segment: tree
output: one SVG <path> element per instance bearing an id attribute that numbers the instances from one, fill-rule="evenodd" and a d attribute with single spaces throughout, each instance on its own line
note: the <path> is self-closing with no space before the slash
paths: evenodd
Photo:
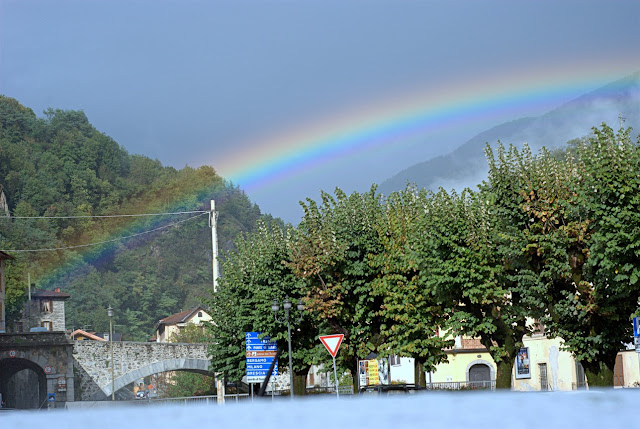
<path id="1" fill-rule="evenodd" d="M 277 342 L 280 353 L 279 367 L 281 371 L 288 366 L 287 326 L 277 323 L 271 310 L 271 305 L 274 300 L 282 302 L 287 295 L 293 299 L 303 296 L 302 282 L 295 277 L 290 265 L 289 243 L 293 232 L 290 228 L 282 229 L 279 225 L 260 222 L 255 231 L 236 241 L 236 249 L 228 253 L 222 265 L 223 275 L 220 280 L 217 291 L 211 301 L 213 342 L 210 348 L 212 370 L 233 381 L 240 380 L 246 373 L 245 332 L 261 332 Z M 306 312 L 301 321 L 292 321 L 292 343 L 294 379 L 294 390 L 298 394 L 304 394 L 306 375 L 320 346 L 317 341 L 318 329 L 310 315 Z M 295 310 L 291 316 L 295 319 Z"/>
<path id="2" fill-rule="evenodd" d="M 549 314 L 545 321 L 550 332 L 561 337 L 566 346 L 583 365 L 590 386 L 612 386 L 616 355 L 632 337 L 630 318 L 639 308 L 640 286 L 640 159 L 639 142 L 631 142 L 631 129 L 621 129 L 616 133 L 604 123 L 600 129 L 594 128 L 592 137 L 580 143 L 576 155 L 574 173 L 571 183 L 573 192 L 571 221 L 563 228 L 571 246 L 568 250 L 571 282 L 555 282 L 550 284 L 548 296 L 553 298 L 548 304 Z"/>
<path id="3" fill-rule="evenodd" d="M 445 348 L 451 347 L 452 342 L 438 335 L 440 328 L 444 326 L 449 313 L 441 301 L 435 298 L 429 289 L 429 283 L 432 279 L 432 270 L 433 251 L 429 237 L 434 233 L 427 224 L 435 221 L 432 208 L 434 201 L 433 195 L 423 189 L 419 191 L 409 187 L 403 191 L 395 193 L 389 196 L 380 220 L 377 224 L 384 251 L 378 254 L 370 255 L 370 264 L 381 273 L 372 283 L 373 293 L 383 299 L 379 314 L 382 319 L 380 333 L 382 340 L 380 348 L 390 354 L 411 357 L 416 360 L 416 383 L 426 386 L 425 371 L 434 371 L 437 364 L 446 361 Z"/>
<path id="4" fill-rule="evenodd" d="M 309 199 L 303 204 L 304 216 L 290 245 L 292 261 L 290 265 L 295 275 L 304 281 L 308 309 L 318 321 L 327 325 L 330 331 L 325 333 L 340 333 L 345 335 L 338 361 L 343 368 L 350 368 L 352 375 L 358 374 L 358 359 L 366 357 L 370 352 L 377 352 L 381 343 L 380 333 L 381 321 L 378 310 L 382 304 L 382 298 L 373 294 L 372 283 L 379 273 L 367 263 L 369 255 L 381 253 L 382 247 L 376 223 L 380 218 L 382 200 L 374 185 L 368 193 L 360 194 L 355 192 L 348 196 L 341 189 L 336 189 L 334 198 L 325 192 L 321 194 L 322 206 Z"/>

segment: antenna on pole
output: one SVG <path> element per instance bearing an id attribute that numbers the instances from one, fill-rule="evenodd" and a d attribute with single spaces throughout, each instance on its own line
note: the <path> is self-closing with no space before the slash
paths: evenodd
<path id="1" fill-rule="evenodd" d="M 211 199 L 211 209 L 209 215 L 209 224 L 211 228 L 212 234 L 212 262 L 213 284 L 213 288 L 214 294 L 217 290 L 217 280 L 219 276 L 218 269 L 218 254 L 217 231 L 217 214 L 215 210 L 215 201 Z"/>
<path id="2" fill-rule="evenodd" d="M 623 124 L 626 120 L 626 118 L 621 115 L 623 114 L 619 114 L 618 118 L 620 123 L 620 129 L 622 129 L 623 125 Z"/>

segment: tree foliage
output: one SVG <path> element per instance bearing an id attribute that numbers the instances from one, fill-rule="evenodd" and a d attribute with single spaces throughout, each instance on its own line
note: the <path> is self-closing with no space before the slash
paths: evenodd
<path id="1" fill-rule="evenodd" d="M 497 386 L 509 388 L 514 360 L 525 336 L 544 325 L 548 336 L 561 336 L 565 348 L 584 364 L 590 384 L 612 383 L 611 373 L 616 354 L 630 337 L 629 319 L 639 306 L 639 230 L 640 167 L 637 143 L 631 143 L 629 129 L 616 134 L 604 124 L 588 139 L 573 141 L 566 152 L 533 154 L 526 145 L 520 150 L 498 144 L 496 151 L 487 146 L 489 177 L 476 191 L 431 192 L 409 188 L 384 198 L 373 187 L 369 193 L 322 193 L 320 203 L 308 199 L 303 205 L 305 214 L 299 226 L 284 232 L 266 228 L 241 246 L 243 251 L 231 255 L 224 275 L 232 282 L 217 299 L 228 311 L 219 319 L 241 323 L 218 328 L 229 332 L 220 337 L 223 344 L 235 343 L 234 356 L 227 354 L 228 364 L 242 374 L 242 332 L 259 326 L 265 333 L 278 331 L 263 320 L 268 311 L 254 313 L 246 308 L 266 305 L 273 294 L 282 293 L 276 281 L 295 286 L 296 293 L 304 295 L 312 325 L 321 331 L 346 335 L 339 357 L 341 367 L 355 372 L 355 362 L 373 352 L 384 355 L 397 354 L 413 357 L 427 371 L 446 360 L 444 349 L 450 346 L 453 334 L 479 338 L 497 364 Z M 277 238 L 280 242 L 278 255 L 261 247 Z M 258 263 L 269 253 L 269 269 Z M 246 300 L 251 294 L 260 298 L 254 302 Z M 243 314 L 244 322 L 232 312 Z M 444 330 L 449 336 L 436 335 Z"/>

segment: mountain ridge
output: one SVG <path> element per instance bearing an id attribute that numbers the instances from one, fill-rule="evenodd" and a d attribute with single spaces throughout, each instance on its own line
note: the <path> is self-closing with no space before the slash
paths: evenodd
<path id="1" fill-rule="evenodd" d="M 630 126 L 636 130 L 640 129 L 640 70 L 571 100 L 539 116 L 520 118 L 497 125 L 477 134 L 450 152 L 415 164 L 404 169 L 383 181 L 378 188 L 381 193 L 386 194 L 402 189 L 408 184 L 414 184 L 420 188 L 434 189 L 440 187 L 447 188 L 473 187 L 478 184 L 486 177 L 487 169 L 484 151 L 485 144 L 494 145 L 499 141 L 505 144 L 513 144 L 520 147 L 527 142 L 535 151 L 544 146 L 550 149 L 560 147 L 573 138 L 579 138 L 588 134 L 593 126 L 606 122 L 615 128 L 619 125 L 613 123 L 620 114 L 626 119 L 625 126 Z"/>

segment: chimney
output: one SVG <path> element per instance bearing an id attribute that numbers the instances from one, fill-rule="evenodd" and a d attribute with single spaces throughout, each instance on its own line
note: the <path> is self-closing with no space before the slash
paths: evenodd
<path id="1" fill-rule="evenodd" d="M 57 289 L 56 287 L 54 291 L 56 292 L 60 292 L 60 287 L 57 287 Z"/>

